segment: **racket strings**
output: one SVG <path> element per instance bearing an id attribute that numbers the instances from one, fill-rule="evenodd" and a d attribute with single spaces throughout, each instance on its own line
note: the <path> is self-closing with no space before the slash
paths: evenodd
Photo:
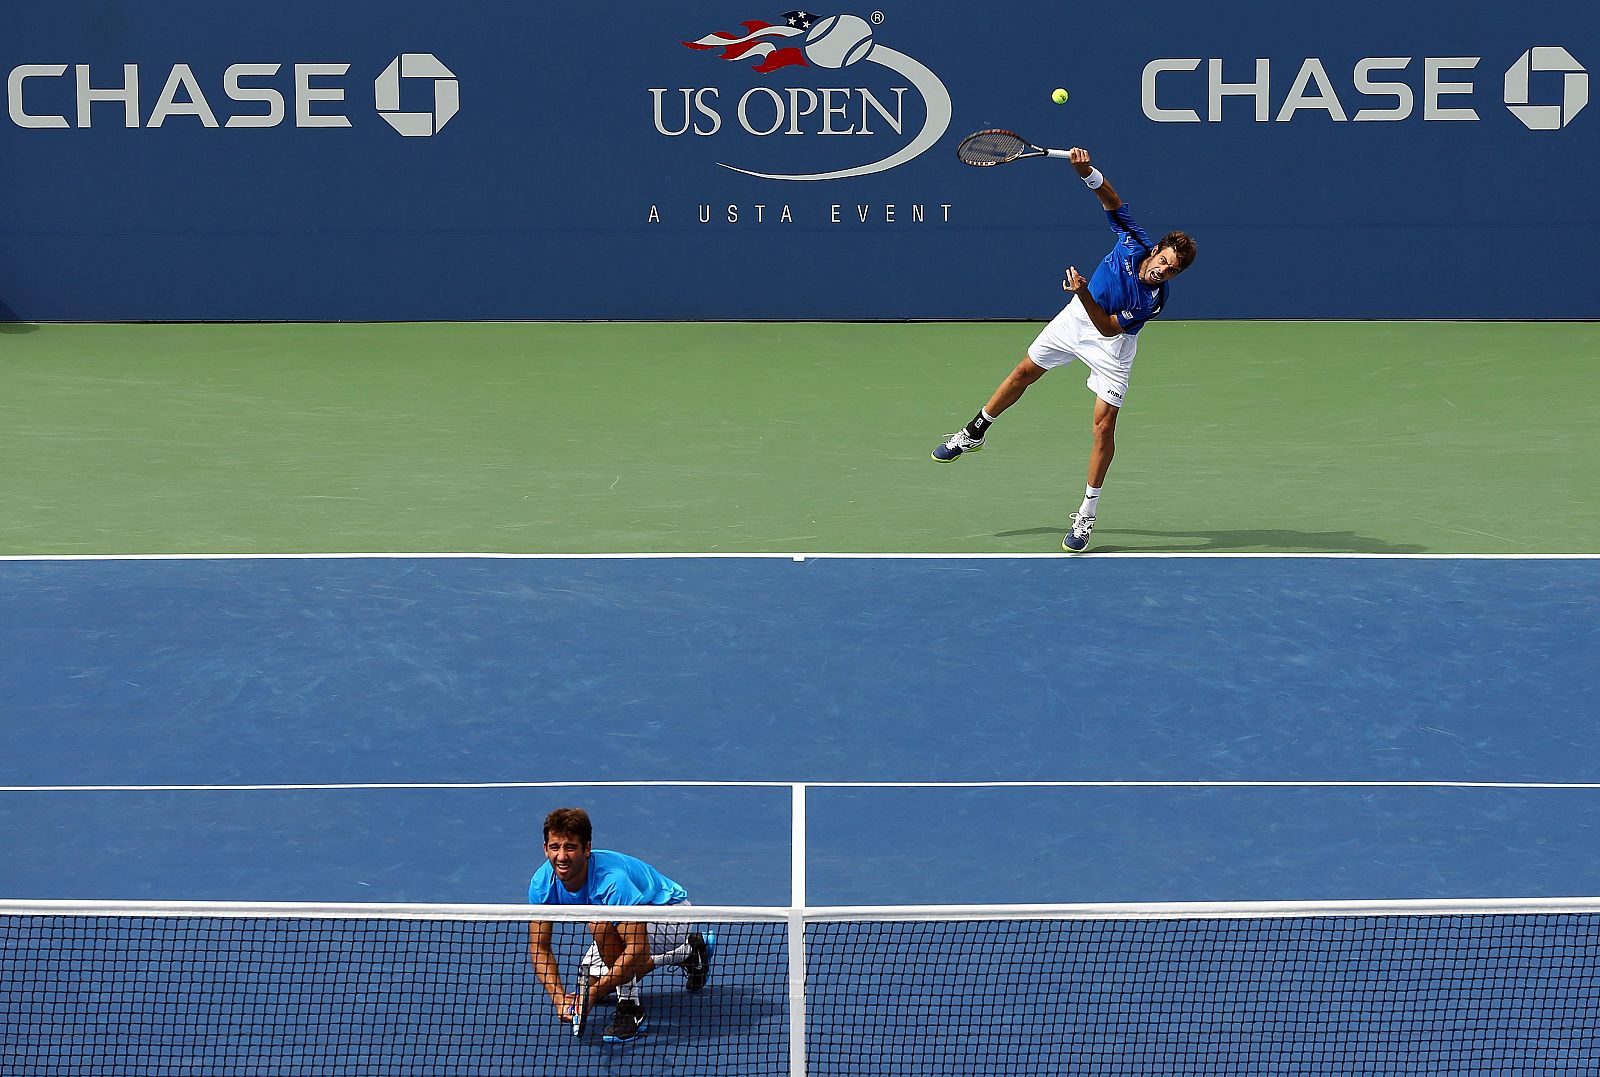
<path id="1" fill-rule="evenodd" d="M 960 160 L 970 165 L 983 166 L 1003 163 L 1018 156 L 1028 145 L 1024 140 L 1012 132 L 995 130 L 976 133 L 965 138 L 956 149 Z"/>

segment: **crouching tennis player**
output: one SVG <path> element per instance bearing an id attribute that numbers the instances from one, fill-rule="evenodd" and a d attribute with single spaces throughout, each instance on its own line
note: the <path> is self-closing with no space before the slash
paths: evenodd
<path id="1" fill-rule="evenodd" d="M 688 906 L 685 889 L 642 860 L 618 852 L 591 849 L 592 823 L 585 810 L 564 807 L 549 813 L 544 823 L 544 850 L 547 862 L 534 873 L 529 886 L 529 903 L 548 905 Z M 647 1027 L 639 992 L 639 981 L 647 972 L 664 965 L 680 966 L 685 974 L 687 991 L 700 991 L 708 980 L 714 935 L 709 940 L 687 923 L 599 922 L 588 924 L 593 941 L 583 957 L 580 974 L 588 977 L 590 1005 L 616 990 L 616 1015 L 602 1035 L 607 1042 L 628 1042 Z M 551 922 L 530 922 L 530 953 L 535 973 L 563 1020 L 575 1020 L 580 997 L 566 992 L 551 946 Z"/>
<path id="2" fill-rule="evenodd" d="M 932 459 L 945 464 L 982 448 L 989 426 L 1048 370 L 1080 359 L 1088 369 L 1087 386 L 1096 394 L 1085 497 L 1062 542 L 1064 550 L 1078 554 L 1088 547 L 1103 484 L 1113 455 L 1115 424 L 1126 395 L 1140 327 L 1163 311 L 1169 282 L 1192 264 L 1196 251 L 1194 240 L 1181 231 L 1170 232 L 1154 245 L 1110 183 L 1092 165 L 1088 150 L 1071 148 L 1068 159 L 1103 206 L 1118 242 L 1086 281 L 1073 266 L 1066 271 L 1063 287 L 1075 297 L 1041 332 L 1021 361 L 971 422 L 933 450 Z"/>

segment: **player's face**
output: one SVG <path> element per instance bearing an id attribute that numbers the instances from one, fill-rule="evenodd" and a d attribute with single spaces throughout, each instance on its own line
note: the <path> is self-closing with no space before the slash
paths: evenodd
<path id="1" fill-rule="evenodd" d="M 1182 272 L 1175 250 L 1169 247 L 1164 247 L 1157 250 L 1140 265 L 1139 276 L 1144 284 L 1155 285 L 1168 281 Z"/>
<path id="2" fill-rule="evenodd" d="M 557 878 L 569 889 L 575 890 L 581 887 L 585 879 L 590 846 L 580 842 L 576 836 L 551 833 L 545 841 L 545 853 Z"/>

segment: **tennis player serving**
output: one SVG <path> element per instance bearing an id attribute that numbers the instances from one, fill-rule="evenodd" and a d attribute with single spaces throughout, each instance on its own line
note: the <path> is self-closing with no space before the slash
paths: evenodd
<path id="1" fill-rule="evenodd" d="M 581 1031 L 589 1007 L 616 991 L 616 1015 L 602 1035 L 607 1042 L 627 1042 L 646 1029 L 646 1020 L 639 994 L 639 981 L 645 974 L 665 964 L 683 967 L 688 992 L 700 991 L 707 982 L 713 943 L 686 923 L 594 922 L 588 925 L 593 940 L 582 959 L 577 990 L 568 994 L 551 947 L 552 925 L 547 921 L 530 922 L 530 952 L 535 974 L 563 1020 L 572 1022 L 575 1032 Z M 544 851 L 547 862 L 534 873 L 529 886 L 529 904 L 558 905 L 668 906 L 689 905 L 685 889 L 642 860 L 618 852 L 592 849 L 592 823 L 584 809 L 566 807 L 549 813 L 544 823 Z"/>
<path id="2" fill-rule="evenodd" d="M 1164 310 L 1169 283 L 1192 264 L 1196 251 L 1194 240 L 1182 231 L 1171 231 L 1153 245 L 1113 187 L 1092 164 L 1089 151 L 1074 146 L 1067 155 L 1075 170 L 1099 199 L 1118 241 L 1087 280 L 1074 267 L 1067 268 L 1062 286 L 1074 297 L 1031 344 L 1026 356 L 1005 379 L 973 420 L 932 451 L 933 460 L 946 464 L 983 447 L 989 426 L 1047 371 L 1078 359 L 1089 369 L 1086 384 L 1096 395 L 1085 497 L 1061 545 L 1070 554 L 1086 550 L 1096 518 L 1098 501 L 1114 452 L 1115 423 L 1126 396 L 1140 328 Z"/>

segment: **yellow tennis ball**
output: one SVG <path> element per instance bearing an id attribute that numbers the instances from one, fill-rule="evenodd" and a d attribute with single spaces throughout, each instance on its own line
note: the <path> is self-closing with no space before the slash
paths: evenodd
<path id="1" fill-rule="evenodd" d="M 1057 88 L 1051 93 L 1051 98 L 1053 102 L 1059 105 L 1067 103 L 1069 96 L 1068 91 L 1063 88 Z"/>

